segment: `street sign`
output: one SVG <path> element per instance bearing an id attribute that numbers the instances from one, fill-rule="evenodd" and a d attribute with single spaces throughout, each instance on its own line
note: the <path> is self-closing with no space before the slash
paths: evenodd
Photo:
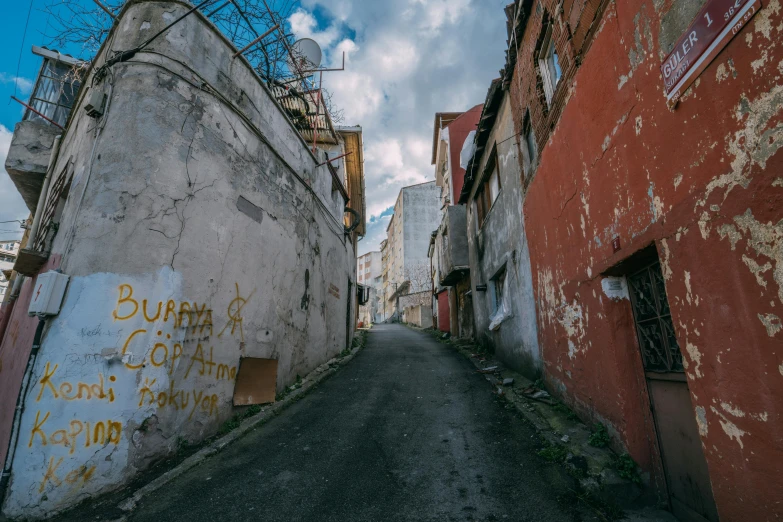
<path id="1" fill-rule="evenodd" d="M 661 69 L 668 103 L 672 108 L 687 89 L 728 43 L 761 8 L 761 0 L 708 0 L 684 34 L 680 38 L 662 64 Z"/>

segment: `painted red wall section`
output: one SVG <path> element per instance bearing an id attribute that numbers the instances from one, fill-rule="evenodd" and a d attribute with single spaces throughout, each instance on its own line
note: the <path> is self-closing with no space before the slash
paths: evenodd
<path id="1" fill-rule="evenodd" d="M 483 108 L 483 104 L 479 104 L 461 115 L 452 122 L 448 124 L 449 134 L 449 158 L 451 163 L 452 187 L 451 201 L 453 205 L 457 203 L 464 183 L 465 169 L 460 166 L 460 153 L 465 140 L 470 132 L 476 130 L 481 114 Z"/>
<path id="2" fill-rule="evenodd" d="M 601 274 L 651 243 L 657 245 L 677 337 L 687 369 L 687 378 L 720 518 L 726 521 L 783 519 L 780 471 L 783 467 L 783 169 L 783 9 L 779 0 L 765 0 L 763 8 L 712 62 L 673 112 L 666 107 L 659 67 L 665 53 L 660 47 L 661 24 L 673 2 L 626 1 L 608 3 L 592 44 L 571 81 L 559 86 L 564 108 L 550 134 L 541 106 L 530 107 L 539 141 L 539 164 L 529 184 L 524 205 L 546 379 L 552 389 L 581 413 L 606 424 L 636 461 L 661 484 L 661 468 L 629 299 L 610 299 L 603 291 Z M 532 58 L 539 30 L 527 27 L 510 89 L 516 120 L 520 125 L 529 106 L 540 100 L 533 86 L 516 78 L 536 78 Z M 613 253 L 612 238 L 620 237 L 621 249 Z M 542 22 L 534 9 L 530 24 Z M 573 57 L 564 49 L 562 54 L 570 64 Z M 542 3 L 555 13 L 552 0 Z"/>
<path id="3" fill-rule="evenodd" d="M 443 332 L 450 332 L 450 317 L 449 294 L 448 290 L 445 290 L 437 294 L 438 304 L 438 329 Z"/>
<path id="4" fill-rule="evenodd" d="M 21 287 L 19 296 L 14 306 L 7 329 L 0 345 L 0 409 L 0 468 L 5 462 L 13 421 L 17 398 L 27 365 L 35 333 L 39 319 L 35 317 L 29 317 L 27 313 L 36 278 L 26 278 Z M 44 266 L 40 273 L 55 269 L 59 266 L 60 256 L 56 255 L 51 257 Z"/>

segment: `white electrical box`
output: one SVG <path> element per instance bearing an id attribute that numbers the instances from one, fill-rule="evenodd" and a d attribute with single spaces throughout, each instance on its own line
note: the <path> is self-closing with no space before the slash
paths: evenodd
<path id="1" fill-rule="evenodd" d="M 36 281 L 27 315 L 57 315 L 60 311 L 61 306 L 65 291 L 70 277 L 57 271 L 49 271 L 38 276 Z"/>

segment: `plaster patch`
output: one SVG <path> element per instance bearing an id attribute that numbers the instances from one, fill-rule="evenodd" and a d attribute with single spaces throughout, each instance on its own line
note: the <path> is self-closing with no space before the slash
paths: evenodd
<path id="1" fill-rule="evenodd" d="M 778 298 L 783 303 L 783 219 L 774 225 L 770 223 L 761 223 L 755 219 L 751 210 L 747 209 L 745 213 L 734 217 L 734 221 L 739 229 L 747 239 L 748 246 L 755 251 L 757 255 L 767 257 L 774 266 L 773 277 L 778 285 Z"/>
<path id="2" fill-rule="evenodd" d="M 767 128 L 770 122 L 783 107 L 783 85 L 777 85 L 770 90 L 752 101 L 743 95 L 735 110 L 735 118 L 740 122 L 744 121 L 744 128 L 726 137 L 728 153 L 733 157 L 730 171 L 717 176 L 707 184 L 703 197 L 697 202 L 696 207 L 705 206 L 708 199 L 714 190 L 725 189 L 723 200 L 737 186 L 747 188 L 751 180 L 746 174 L 747 167 L 757 164 L 766 170 L 766 161 L 783 146 L 783 122 L 771 128 Z"/>
<path id="3" fill-rule="evenodd" d="M 702 238 L 706 240 L 709 237 L 710 229 L 709 223 L 711 219 L 709 214 L 707 211 L 703 211 L 698 221 L 698 225 L 701 233 Z"/>
<path id="4" fill-rule="evenodd" d="M 721 63 L 717 68 L 716 73 L 716 80 L 720 83 L 728 78 L 729 74 L 728 68 L 727 68 L 725 63 Z"/>
<path id="5" fill-rule="evenodd" d="M 678 187 L 682 181 L 683 177 L 683 175 L 682 173 L 678 173 L 675 177 L 673 183 L 674 183 L 674 187 L 675 189 L 678 188 Z"/>
<path id="6" fill-rule="evenodd" d="M 143 21 L 140 27 L 140 31 L 143 31 L 148 30 L 151 26 L 150 22 L 148 21 Z"/>
<path id="7" fill-rule="evenodd" d="M 667 239 L 663 238 L 660 242 L 662 248 L 663 254 L 661 261 L 662 275 L 666 281 L 670 280 L 672 276 L 672 271 L 669 264 L 670 260 L 670 251 Z"/>
<path id="8" fill-rule="evenodd" d="M 736 417 L 740 417 L 740 418 L 745 416 L 745 412 L 730 403 L 722 402 L 721 406 L 723 410 Z"/>
<path id="9" fill-rule="evenodd" d="M 699 351 L 697 347 L 688 341 L 686 343 L 686 350 L 691 359 L 694 364 L 694 372 L 697 377 L 702 377 L 703 375 L 700 370 L 701 360 L 702 355 Z"/>
<path id="10" fill-rule="evenodd" d="M 731 250 L 735 250 L 736 244 L 741 238 L 741 235 L 734 225 L 730 224 L 723 224 L 717 229 L 721 239 L 728 237 L 731 246 Z"/>
<path id="11" fill-rule="evenodd" d="M 769 337 L 773 337 L 779 332 L 783 329 L 783 323 L 779 317 L 770 313 L 764 314 L 766 315 L 757 314 L 759 319 L 762 323 L 766 329 Z"/>
<path id="12" fill-rule="evenodd" d="M 695 304 L 697 307 L 699 304 L 700 298 L 697 296 L 694 297 L 692 291 L 690 280 L 690 272 L 686 271 L 684 273 L 684 280 L 686 288 L 686 301 L 690 304 Z"/>
<path id="13" fill-rule="evenodd" d="M 774 180 L 773 179 L 772 186 L 775 187 L 783 187 L 783 177 L 779 177 Z M 780 63 L 783 64 L 783 61 Z"/>
<path id="14" fill-rule="evenodd" d="M 647 47 L 651 49 L 653 45 L 653 40 L 650 19 L 646 12 L 640 11 L 634 16 L 634 43 L 628 54 L 630 65 L 629 73 L 619 76 L 618 91 L 632 78 L 635 71 L 644 61 L 648 53 L 643 40 L 646 39 Z"/>
<path id="15" fill-rule="evenodd" d="M 781 10 L 780 0 L 770 0 L 758 13 L 755 18 L 755 32 L 763 35 L 765 38 L 770 39 L 770 35 L 773 28 L 771 18 L 773 18 L 779 14 Z"/>
<path id="16" fill-rule="evenodd" d="M 739 428 L 725 417 L 722 413 L 712 406 L 710 409 L 720 417 L 719 422 L 723 430 L 732 440 L 736 440 L 742 450 L 744 446 L 741 438 L 748 433 Z"/>
<path id="17" fill-rule="evenodd" d="M 639 136 L 641 132 L 643 123 L 641 115 L 640 115 L 636 117 L 635 122 L 635 131 L 637 136 Z"/>
<path id="18" fill-rule="evenodd" d="M 706 412 L 705 408 L 701 406 L 697 406 L 695 409 L 696 413 L 696 420 L 700 436 L 705 437 L 708 435 L 708 424 L 706 416 Z"/>
<path id="19" fill-rule="evenodd" d="M 762 274 L 768 271 L 772 268 L 772 265 L 768 262 L 763 265 L 759 265 L 756 261 L 744 254 L 743 253 L 742 260 L 748 267 L 755 277 L 759 285 L 765 288 L 767 287 L 767 281 L 763 278 Z"/>
<path id="20" fill-rule="evenodd" d="M 759 70 L 763 68 L 768 58 L 768 53 L 766 49 L 762 53 L 762 54 L 758 59 L 751 62 L 751 66 L 753 70 L 754 74 L 757 74 Z"/>

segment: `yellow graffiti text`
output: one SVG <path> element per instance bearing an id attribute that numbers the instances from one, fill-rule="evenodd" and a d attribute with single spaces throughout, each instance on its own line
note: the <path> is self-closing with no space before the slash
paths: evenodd
<path id="1" fill-rule="evenodd" d="M 153 323 L 159 320 L 163 315 L 163 323 L 171 320 L 176 328 L 183 327 L 192 329 L 202 335 L 205 331 L 212 336 L 213 330 L 212 310 L 207 310 L 206 303 L 199 306 L 197 302 L 191 303 L 184 301 L 178 303 L 174 300 L 160 301 L 151 306 L 147 299 L 142 299 L 140 304 L 138 299 L 134 298 L 134 288 L 129 284 L 121 284 L 118 288 L 118 298 L 115 308 L 112 313 L 114 320 L 126 321 L 138 316 L 148 323 Z"/>
<path id="2" fill-rule="evenodd" d="M 255 290 L 250 293 L 247 298 L 241 298 L 238 283 L 235 283 L 236 291 L 236 296 L 229 304 L 227 310 L 228 320 L 226 324 L 218 335 L 220 338 L 227 328 L 231 326 L 230 334 L 234 337 L 237 326 L 240 336 L 240 340 L 244 343 L 243 325 L 242 327 L 243 317 L 241 313 L 244 306 L 248 303 L 255 291 Z"/>
<path id="3" fill-rule="evenodd" d="M 88 448 L 93 444 L 103 445 L 108 444 L 119 444 L 122 432 L 122 423 L 118 421 L 107 420 L 93 423 L 89 421 L 71 420 L 67 429 L 59 429 L 52 432 L 48 435 L 44 428 L 50 416 L 48 411 L 42 418 L 40 409 L 36 415 L 29 442 L 27 447 L 32 447 L 37 436 L 43 446 L 50 445 L 61 445 L 69 449 L 69 453 L 73 454 L 80 438 L 84 440 L 84 446 Z"/>
<path id="4" fill-rule="evenodd" d="M 60 399 L 70 401 L 77 400 L 106 399 L 110 402 L 114 402 L 115 397 L 113 388 L 104 389 L 104 379 L 103 374 L 98 374 L 98 383 L 92 384 L 77 382 L 75 385 L 67 381 L 60 382 L 58 387 L 53 379 L 58 367 L 56 363 L 52 369 L 49 362 L 47 362 L 44 370 L 44 374 L 39 381 L 40 389 L 37 397 L 36 402 L 40 401 L 47 389 L 55 399 Z M 115 382 L 116 376 L 109 376 L 109 382 Z"/>
<path id="5" fill-rule="evenodd" d="M 216 415 L 218 408 L 218 396 L 215 394 L 208 394 L 201 390 L 193 389 L 190 391 L 175 388 L 175 384 L 173 380 L 169 383 L 169 387 L 167 391 L 157 391 L 153 389 L 157 379 L 152 379 L 146 378 L 144 385 L 140 391 L 140 396 L 139 407 L 146 405 L 157 405 L 160 409 L 171 407 L 176 410 L 190 411 L 188 418 L 190 420 L 198 409 L 209 416 Z"/>
<path id="6" fill-rule="evenodd" d="M 39 494 L 43 492 L 48 482 L 57 487 L 61 486 L 63 482 L 70 485 L 75 485 L 78 483 L 85 484 L 93 475 L 97 466 L 81 466 L 71 471 L 61 480 L 57 475 L 57 470 L 64 460 L 62 456 L 55 462 L 55 457 L 50 457 L 47 469 L 39 488 Z"/>

